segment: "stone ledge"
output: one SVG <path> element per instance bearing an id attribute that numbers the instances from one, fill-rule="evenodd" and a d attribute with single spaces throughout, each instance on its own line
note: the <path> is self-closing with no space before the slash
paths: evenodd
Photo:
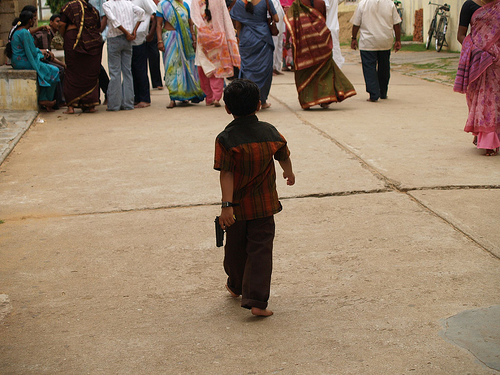
<path id="1" fill-rule="evenodd" d="M 10 66 L 6 65 L 2 65 L 4 66 L 0 66 L 0 78 L 15 79 L 19 79 L 36 80 L 37 78 L 37 74 L 35 70 L 18 70 L 14 69 Z"/>
<path id="2" fill-rule="evenodd" d="M 16 70 L 9 66 L 3 65 L 5 66 L 0 66 L 0 110 L 38 111 L 37 74 L 35 70 Z"/>

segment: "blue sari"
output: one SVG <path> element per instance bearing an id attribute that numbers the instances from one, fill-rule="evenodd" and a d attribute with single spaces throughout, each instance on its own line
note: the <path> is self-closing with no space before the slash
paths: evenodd
<path id="1" fill-rule="evenodd" d="M 205 95 L 200 86 L 198 72 L 194 65 L 195 57 L 195 52 L 192 43 L 192 39 L 189 27 L 189 8 L 186 3 L 182 4 L 175 0 L 163 0 L 158 5 L 157 11 L 156 15 L 162 18 L 175 28 L 175 30 L 162 30 L 162 37 L 165 50 L 164 54 L 165 76 L 165 82 L 168 89 L 171 100 L 178 100 L 183 101 L 190 100 L 195 103 L 203 101 Z"/>
<path id="2" fill-rule="evenodd" d="M 54 100 L 55 89 L 59 80 L 59 69 L 56 67 L 48 64 L 41 61 L 44 57 L 40 50 L 35 46 L 33 37 L 27 29 L 22 29 L 14 32 L 11 42 L 13 56 L 12 57 L 11 62 L 13 69 L 26 70 L 36 70 L 38 78 L 38 83 L 40 88 L 39 93 L 39 101 L 50 101 Z"/>
<path id="3" fill-rule="evenodd" d="M 230 13 L 232 19 L 241 23 L 241 29 L 239 33 L 239 48 L 241 59 L 240 78 L 248 79 L 256 83 L 260 90 L 260 98 L 263 105 L 266 102 L 270 91 L 273 74 L 273 63 L 274 45 L 267 21 L 267 7 L 266 0 L 261 0 L 258 4 L 254 5 L 254 15 L 245 11 L 245 3 L 241 0 L 237 0 Z M 276 13 L 272 1 L 269 2 L 272 14 Z"/>

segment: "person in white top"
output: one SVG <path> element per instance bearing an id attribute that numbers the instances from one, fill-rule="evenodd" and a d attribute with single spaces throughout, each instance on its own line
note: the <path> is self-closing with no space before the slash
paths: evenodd
<path id="1" fill-rule="evenodd" d="M 335 62 L 339 68 L 342 68 L 345 60 L 341 53 L 339 37 L 340 28 L 338 18 L 338 5 L 345 0 L 324 0 L 326 7 L 326 20 L 327 26 L 331 32 L 333 45 L 332 52 L 332 56 Z"/>
<path id="2" fill-rule="evenodd" d="M 108 100 L 107 111 L 131 110 L 134 109 L 134 89 L 131 69 L 132 51 L 132 46 L 131 42 L 136 39 L 137 30 L 145 15 L 144 10 L 127 0 L 109 0 L 103 4 L 103 9 L 106 16 L 107 22 L 109 28 L 107 38 L 108 64 L 110 79 L 107 92 Z M 123 75 L 123 84 L 120 76 Z"/>
<path id="3" fill-rule="evenodd" d="M 379 98 L 386 100 L 390 75 L 390 55 L 391 49 L 394 43 L 394 51 L 397 52 L 401 47 L 401 29 L 400 27 L 401 19 L 392 0 L 361 0 L 353 16 L 350 21 L 353 25 L 351 47 L 354 50 L 358 48 L 357 35 L 360 30 L 359 46 L 366 89 L 370 96 L 368 100 L 375 103 Z"/>
<path id="4" fill-rule="evenodd" d="M 278 75 L 284 74 L 281 71 L 283 67 L 283 52 L 284 34 L 286 30 L 286 26 L 284 21 L 285 13 L 283 9 L 279 0 L 272 0 L 273 5 L 276 11 L 280 21 L 277 22 L 277 26 L 279 33 L 277 36 L 272 37 L 274 44 L 275 48 L 273 58 L 273 74 Z"/>
<path id="5" fill-rule="evenodd" d="M 153 0 L 131 0 L 133 4 L 144 10 L 145 14 L 144 19 L 137 30 L 136 37 L 132 42 L 133 49 L 132 56 L 132 72 L 134 87 L 134 108 L 142 108 L 149 107 L 151 103 L 149 82 L 148 75 L 148 48 L 145 40 L 151 41 L 156 30 L 154 27 L 149 32 L 149 26 L 152 15 L 156 13 L 156 5 Z"/>

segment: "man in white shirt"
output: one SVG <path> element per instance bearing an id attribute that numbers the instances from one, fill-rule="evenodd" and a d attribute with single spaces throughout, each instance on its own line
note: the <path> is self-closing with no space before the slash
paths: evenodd
<path id="1" fill-rule="evenodd" d="M 353 16 L 350 21 L 353 25 L 352 30 L 352 35 L 351 48 L 355 50 L 358 46 L 357 39 L 358 30 L 360 33 L 359 46 L 366 88 L 370 96 L 368 100 L 374 102 L 379 99 L 386 99 L 390 75 L 390 53 L 393 45 L 396 53 L 401 47 L 401 29 L 400 27 L 401 19 L 392 0 L 361 0 Z M 394 44 L 394 34 L 396 39 Z"/>
<path id="2" fill-rule="evenodd" d="M 134 5 L 129 0 L 109 0 L 103 4 L 103 9 L 106 16 L 109 29 L 107 37 L 108 65 L 110 80 L 108 87 L 108 100 L 107 111 L 131 110 L 134 109 L 134 92 L 133 79 L 131 70 L 132 50 L 132 42 L 136 37 L 137 30 L 145 14 L 144 10 Z M 123 84 L 121 81 L 121 75 L 123 75 Z"/>
<path id="3" fill-rule="evenodd" d="M 151 16 L 156 13 L 156 4 L 151 0 L 131 0 L 133 4 L 144 10 L 145 14 L 143 22 L 140 24 L 136 34 L 136 39 L 132 41 L 133 50 L 132 57 L 132 72 L 134 87 L 134 98 L 135 108 L 142 108 L 149 107 L 151 102 L 150 95 L 150 90 L 148 76 L 148 48 L 146 43 L 146 39 L 148 35 Z M 149 34 L 149 39 L 152 39 L 153 34 Z M 155 29 L 151 32 L 155 33 Z"/>

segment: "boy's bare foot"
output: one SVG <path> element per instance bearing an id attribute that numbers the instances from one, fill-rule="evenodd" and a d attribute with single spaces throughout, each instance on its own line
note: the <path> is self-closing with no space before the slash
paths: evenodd
<path id="1" fill-rule="evenodd" d="M 266 103 L 262 104 L 261 109 L 266 109 L 271 107 L 271 104 L 268 102 L 264 102 Z"/>
<path id="2" fill-rule="evenodd" d="M 228 286 L 227 283 L 225 286 L 227 290 L 233 298 L 236 298 L 240 296 L 238 295 L 231 290 Z"/>
<path id="3" fill-rule="evenodd" d="M 74 107 L 70 106 L 68 106 L 66 111 L 63 112 L 63 114 L 72 114 L 76 113 L 74 111 Z"/>
<path id="4" fill-rule="evenodd" d="M 254 307 L 251 308 L 251 313 L 256 316 L 268 317 L 269 316 L 273 315 L 273 313 L 271 310 L 267 309 L 261 309 Z"/>

